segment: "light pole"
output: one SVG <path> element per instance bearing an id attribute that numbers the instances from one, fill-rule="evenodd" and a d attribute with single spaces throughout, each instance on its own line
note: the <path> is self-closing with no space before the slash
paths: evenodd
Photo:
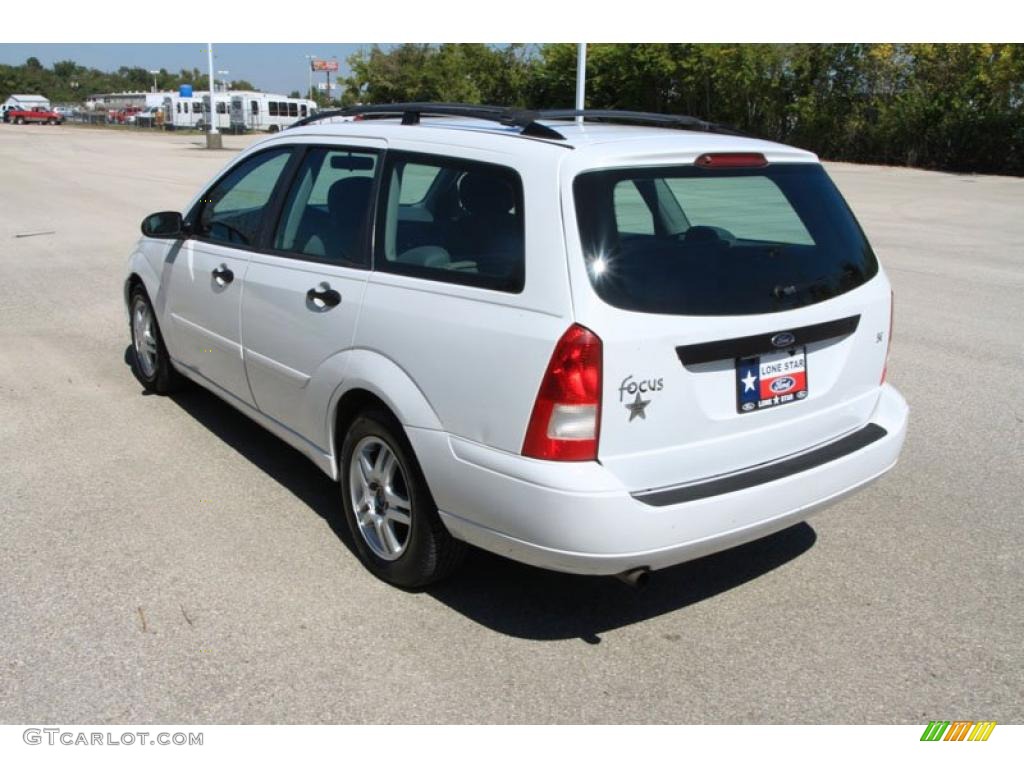
<path id="1" fill-rule="evenodd" d="M 326 78 L 326 85 L 327 97 L 328 101 L 327 106 L 330 107 L 331 103 L 331 94 L 330 73 L 330 69 L 325 70 Z M 330 58 L 335 61 L 338 59 L 335 55 Z M 337 71 L 337 68 L 335 64 L 335 71 Z"/>
<path id="2" fill-rule="evenodd" d="M 311 101 L 313 98 L 312 71 L 312 60 L 318 58 L 316 55 L 308 54 L 303 57 L 307 60 L 307 67 L 308 83 L 307 96 Z"/>
<path id="3" fill-rule="evenodd" d="M 576 97 L 576 110 L 583 111 L 585 102 L 586 57 L 586 43 L 578 43 L 577 70 Z M 584 119 L 582 115 L 576 119 L 578 125 L 583 125 Z"/>
<path id="4" fill-rule="evenodd" d="M 149 72 L 153 77 L 153 93 L 156 93 L 158 89 L 157 82 L 157 76 L 161 72 L 158 70 L 149 70 Z"/>
<path id="5" fill-rule="evenodd" d="M 207 48 L 208 58 L 209 96 L 210 115 L 209 120 L 209 129 L 207 132 L 207 149 L 218 149 L 222 148 L 222 136 L 218 133 L 216 116 L 215 83 L 213 61 L 213 47 L 211 42 Z"/>

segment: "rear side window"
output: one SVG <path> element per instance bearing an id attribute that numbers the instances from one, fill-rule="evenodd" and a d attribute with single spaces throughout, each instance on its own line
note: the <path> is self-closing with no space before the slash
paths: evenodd
<path id="1" fill-rule="evenodd" d="M 315 259 L 351 265 L 367 265 L 369 261 L 366 244 L 375 175 L 378 159 L 376 153 L 319 147 L 309 150 L 291 186 L 274 240 L 275 249 Z"/>
<path id="2" fill-rule="evenodd" d="M 391 155 L 385 170 L 375 264 L 376 269 L 432 280 L 456 283 L 509 292 L 521 292 L 524 282 L 524 229 L 522 184 L 519 175 L 512 168 L 451 158 L 396 153 Z"/>
<path id="3" fill-rule="evenodd" d="M 816 164 L 782 164 L 757 168 L 707 169 L 690 166 L 649 169 L 621 169 L 583 173 L 573 183 L 579 230 L 591 281 L 600 297 L 613 306 L 640 312 L 683 315 L 721 315 L 771 313 L 823 301 L 858 287 L 878 273 L 877 262 L 855 218 L 822 167 Z"/>

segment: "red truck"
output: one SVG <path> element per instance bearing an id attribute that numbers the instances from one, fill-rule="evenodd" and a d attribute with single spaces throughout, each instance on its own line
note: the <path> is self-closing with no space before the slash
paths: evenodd
<path id="1" fill-rule="evenodd" d="M 143 110 L 142 108 L 137 106 L 129 106 L 117 111 L 112 114 L 113 121 L 115 121 L 119 124 L 133 123 L 136 115 Z"/>
<path id="2" fill-rule="evenodd" d="M 5 114 L 4 121 L 19 124 L 31 123 L 50 124 L 61 124 L 64 118 L 59 114 L 50 110 L 37 107 L 30 110 L 20 109 L 9 109 Z"/>

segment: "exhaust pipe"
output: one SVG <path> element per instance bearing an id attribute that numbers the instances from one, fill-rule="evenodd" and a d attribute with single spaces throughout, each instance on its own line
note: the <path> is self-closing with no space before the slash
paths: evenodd
<path id="1" fill-rule="evenodd" d="M 615 575 L 614 577 L 634 589 L 640 590 L 647 586 L 650 578 L 650 567 L 640 567 L 631 569 Z"/>

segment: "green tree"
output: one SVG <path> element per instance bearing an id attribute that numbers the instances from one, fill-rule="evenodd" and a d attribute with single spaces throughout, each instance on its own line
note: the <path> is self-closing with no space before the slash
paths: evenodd
<path id="1" fill-rule="evenodd" d="M 524 45 L 512 45 L 501 48 L 480 44 L 444 44 L 439 46 L 420 44 L 404 44 L 385 51 L 377 46 L 353 54 L 348 60 L 350 75 L 342 81 L 344 85 L 342 101 L 347 104 L 376 102 L 429 101 L 516 104 L 523 103 L 528 64 Z"/>

